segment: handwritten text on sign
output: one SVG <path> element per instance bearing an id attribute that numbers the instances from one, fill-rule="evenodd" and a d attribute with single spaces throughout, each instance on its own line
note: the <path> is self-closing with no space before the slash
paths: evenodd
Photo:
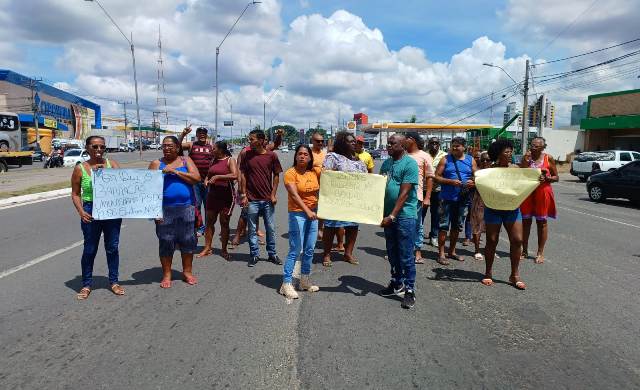
<path id="1" fill-rule="evenodd" d="M 162 218 L 163 181 L 162 172 L 158 170 L 134 169 L 100 169 L 92 173 L 93 187 L 93 208 L 92 215 L 95 220 L 102 220 L 124 218 Z"/>
<path id="2" fill-rule="evenodd" d="M 524 168 L 490 168 L 476 171 L 475 176 L 475 181 L 476 187 L 480 194 L 482 199 L 487 207 L 497 210 L 515 210 L 538 186 L 541 173 L 540 169 Z"/>
<path id="3" fill-rule="evenodd" d="M 321 175 L 318 211 L 318 217 L 324 219 L 370 224 L 379 225 L 383 218 L 384 199 L 386 180 L 385 176 L 359 173 L 349 173 L 333 171 L 323 171 Z"/>

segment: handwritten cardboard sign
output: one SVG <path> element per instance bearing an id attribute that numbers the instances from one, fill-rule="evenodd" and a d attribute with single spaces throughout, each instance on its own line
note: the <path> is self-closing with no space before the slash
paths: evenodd
<path id="1" fill-rule="evenodd" d="M 162 172 L 158 170 L 136 169 L 100 169 L 92 173 L 93 191 L 93 208 L 92 215 L 95 220 L 102 220 L 122 218 L 162 218 L 163 180 Z"/>
<path id="2" fill-rule="evenodd" d="M 383 218 L 386 178 L 380 175 L 359 173 L 349 173 L 334 171 L 323 171 L 320 181 L 320 186 L 318 210 L 318 217 L 324 219 L 379 225 Z"/>
<path id="3" fill-rule="evenodd" d="M 475 181 L 476 187 L 487 207 L 497 210 L 515 210 L 538 186 L 541 173 L 540 169 L 524 168 L 489 168 L 476 171 L 475 176 Z"/>

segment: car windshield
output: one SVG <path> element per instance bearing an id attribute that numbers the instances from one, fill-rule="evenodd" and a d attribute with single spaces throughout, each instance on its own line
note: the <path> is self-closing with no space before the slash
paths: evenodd
<path id="1" fill-rule="evenodd" d="M 605 151 L 603 152 L 586 152 L 582 153 L 576 157 L 576 161 L 580 162 L 597 161 L 611 161 L 615 160 L 615 153 L 611 151 Z"/>
<path id="2" fill-rule="evenodd" d="M 71 150 L 66 153 L 66 156 L 79 156 L 80 154 L 80 150 L 78 149 L 73 149 L 75 150 Z"/>

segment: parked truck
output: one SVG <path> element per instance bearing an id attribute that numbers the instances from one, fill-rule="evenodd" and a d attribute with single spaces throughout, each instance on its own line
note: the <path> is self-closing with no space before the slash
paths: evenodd
<path id="1" fill-rule="evenodd" d="M 9 112 L 0 112 L 0 173 L 8 171 L 10 165 L 15 165 L 19 166 L 32 164 L 32 151 L 22 151 L 22 138 L 20 122 L 17 114 Z"/>

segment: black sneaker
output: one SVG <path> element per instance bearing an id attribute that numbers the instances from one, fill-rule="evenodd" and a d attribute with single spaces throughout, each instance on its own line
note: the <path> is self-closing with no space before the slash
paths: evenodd
<path id="1" fill-rule="evenodd" d="M 269 261 L 270 261 L 275 264 L 280 265 L 282 265 L 283 264 L 281 260 L 277 255 L 272 255 L 274 256 L 269 256 Z"/>
<path id="2" fill-rule="evenodd" d="M 394 284 L 390 282 L 388 286 L 385 288 L 379 291 L 379 295 L 384 296 L 382 297 L 397 296 L 402 296 L 404 293 L 404 286 L 402 286 L 402 285 L 398 287 L 394 285 Z"/>
<path id="3" fill-rule="evenodd" d="M 257 257 L 251 257 L 249 261 L 248 262 L 248 267 L 254 267 L 258 262 L 259 261 L 259 257 L 255 256 Z"/>
<path id="4" fill-rule="evenodd" d="M 415 304 L 416 298 L 415 299 L 415 294 L 413 290 L 406 290 L 402 304 L 401 303 L 402 308 L 408 309 L 412 308 Z"/>

